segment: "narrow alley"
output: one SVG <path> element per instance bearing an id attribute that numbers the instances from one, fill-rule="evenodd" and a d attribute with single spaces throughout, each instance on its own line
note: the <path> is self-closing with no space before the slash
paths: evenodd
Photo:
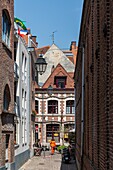
<path id="1" fill-rule="evenodd" d="M 45 158 L 43 154 L 43 152 L 41 156 L 35 156 L 28 160 L 24 166 L 20 167 L 22 168 L 18 170 L 76 170 L 76 167 L 75 160 L 71 160 L 69 164 L 62 163 L 61 158 L 61 154 L 57 153 L 57 151 L 54 155 L 50 155 L 50 151 L 46 151 L 45 154 Z"/>

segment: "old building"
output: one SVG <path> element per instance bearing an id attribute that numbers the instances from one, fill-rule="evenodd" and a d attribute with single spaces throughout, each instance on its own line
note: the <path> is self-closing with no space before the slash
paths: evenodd
<path id="1" fill-rule="evenodd" d="M 50 139 L 54 138 L 57 144 L 61 144 L 65 143 L 68 138 L 68 132 L 75 127 L 74 102 L 74 82 L 73 78 L 74 68 L 74 61 L 72 53 L 73 52 L 69 50 L 64 52 L 65 51 L 60 50 L 55 44 L 52 44 L 52 45 L 43 56 L 45 59 L 47 63 L 47 68 L 44 74 L 42 75 L 38 75 L 38 83 L 39 87 L 36 88 L 35 95 L 35 109 L 37 113 L 35 121 L 36 131 L 36 140 L 41 139 L 42 146 L 43 145 L 49 145 Z"/>
<path id="2" fill-rule="evenodd" d="M 35 64 L 34 64 L 36 59 L 35 50 L 34 45 L 36 48 L 35 40 L 31 34 L 25 35 L 22 36 L 17 33 L 18 28 L 19 29 L 23 29 L 15 22 L 14 27 L 15 25 L 14 44 L 14 55 L 15 67 L 14 72 L 15 80 L 14 84 L 15 86 L 14 90 L 15 112 L 16 113 L 15 122 L 14 140 L 15 148 L 15 170 L 18 170 L 30 157 L 34 155 L 33 149 L 33 145 L 35 141 L 34 135 L 35 123 L 34 125 L 35 120 L 35 116 L 33 111 L 35 110 L 35 100 L 34 96 L 35 88 Z"/>
<path id="3" fill-rule="evenodd" d="M 83 10 L 81 24 L 78 49 L 77 60 L 75 72 L 75 77 L 76 99 L 76 160 L 78 169 L 91 170 L 95 169 L 102 170 L 113 170 L 113 137 L 112 139 L 113 131 L 113 70 L 113 55 L 112 57 L 113 52 L 112 48 L 113 44 L 113 9 L 113 1 L 107 0 L 96 1 L 84 0 Z"/>
<path id="4" fill-rule="evenodd" d="M 7 166 L 8 168 L 13 170 L 14 168 L 14 114 L 14 65 L 14 46 L 13 48 L 14 42 L 14 31 L 13 33 L 14 27 L 14 4 L 13 0 L 7 1 L 9 0 L 1 0 L 0 3 L 0 170 L 5 170 Z"/>

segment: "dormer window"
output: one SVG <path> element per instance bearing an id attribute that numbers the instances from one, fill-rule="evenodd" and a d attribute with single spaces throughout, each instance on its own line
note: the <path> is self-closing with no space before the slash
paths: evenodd
<path id="1" fill-rule="evenodd" d="M 66 82 L 66 78 L 68 77 L 64 76 L 56 76 L 54 82 L 54 83 L 56 86 L 56 88 L 62 88 L 60 89 L 65 88 Z"/>

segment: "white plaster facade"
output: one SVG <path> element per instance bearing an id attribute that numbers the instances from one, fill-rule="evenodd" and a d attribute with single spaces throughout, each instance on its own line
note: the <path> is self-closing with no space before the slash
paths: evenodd
<path id="1" fill-rule="evenodd" d="M 33 136 L 33 124 L 31 123 L 32 105 L 32 86 L 31 67 L 31 58 L 32 56 L 28 49 L 28 45 L 25 43 L 24 39 L 17 34 L 15 34 L 15 58 L 15 65 L 17 69 L 15 75 L 15 87 L 16 85 L 15 92 L 15 107 L 16 117 L 17 115 L 15 122 L 15 164 L 17 164 L 17 167 L 20 166 L 25 163 L 25 161 L 29 159 L 32 155 L 33 157 L 33 145 L 34 141 Z M 17 29 L 17 25 L 15 24 L 16 29 Z"/>
<path id="2" fill-rule="evenodd" d="M 17 117 L 18 122 L 17 127 L 17 144 L 19 144 L 19 148 L 15 150 L 15 155 L 20 153 L 26 150 L 27 149 L 29 149 L 29 141 L 30 143 L 29 134 L 29 123 L 27 122 L 30 122 L 29 107 L 30 103 L 29 102 L 29 94 L 30 90 L 29 83 L 30 79 L 29 81 L 29 55 L 24 43 L 21 37 L 18 37 L 17 53 L 16 58 L 16 63 L 19 69 L 19 77 L 17 86 L 16 97 L 17 101 L 16 102 L 18 108 Z"/>

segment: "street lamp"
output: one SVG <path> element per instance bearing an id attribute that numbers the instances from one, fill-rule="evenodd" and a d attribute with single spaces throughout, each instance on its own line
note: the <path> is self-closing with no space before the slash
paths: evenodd
<path id="1" fill-rule="evenodd" d="M 37 80 L 36 80 L 38 85 L 39 82 L 38 81 L 38 74 L 42 75 L 46 70 L 47 64 L 45 60 L 45 57 L 44 59 L 42 54 L 40 54 L 35 63 L 35 67 L 37 72 L 37 77 L 36 75 Z"/>
<path id="2" fill-rule="evenodd" d="M 37 72 L 41 75 L 46 71 L 47 64 L 45 60 L 45 58 L 43 58 L 42 53 L 37 59 L 35 63 Z"/>
<path id="3" fill-rule="evenodd" d="M 45 58 L 43 58 L 42 53 L 37 59 L 35 63 L 35 67 L 37 72 L 37 77 L 36 75 L 37 80 L 36 80 L 38 85 L 39 85 L 38 82 L 39 84 L 38 79 L 38 74 L 42 75 L 46 70 L 47 64 L 45 60 Z M 43 101 L 44 97 L 42 92 L 42 145 L 44 143 L 43 136 L 44 136 L 43 132 L 44 128 L 43 126 L 44 116 L 44 110 Z M 44 158 L 45 156 L 45 147 L 44 149 Z"/>

